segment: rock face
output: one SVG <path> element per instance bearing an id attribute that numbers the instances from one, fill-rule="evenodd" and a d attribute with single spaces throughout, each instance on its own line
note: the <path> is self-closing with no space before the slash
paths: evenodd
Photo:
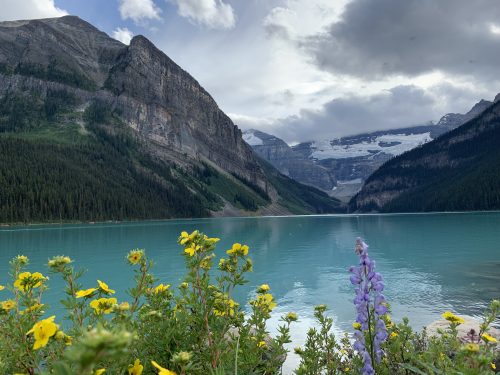
<path id="1" fill-rule="evenodd" d="M 463 125 L 420 147 L 392 159 L 386 163 L 368 178 L 363 188 L 350 202 L 350 211 L 373 211 L 396 212 L 479 210 L 490 210 L 500 208 L 500 172 L 498 168 L 500 161 L 500 151 L 498 147 L 500 140 L 500 102 L 488 106 L 482 113 Z"/>
<path id="2" fill-rule="evenodd" d="M 472 109 L 465 114 L 449 113 L 442 117 L 437 124 L 438 126 L 442 126 L 447 128 L 451 130 L 467 122 L 474 118 L 480 114 L 486 109 L 494 103 L 483 99 L 472 107 Z"/>
<path id="3" fill-rule="evenodd" d="M 115 185 L 128 186 L 123 196 L 133 196 L 134 192 L 145 191 L 164 199 L 165 206 L 155 212 L 157 218 L 185 215 L 257 214 L 323 213 L 344 210 L 340 202 L 313 188 L 291 181 L 263 162 L 243 140 L 241 131 L 219 107 L 207 91 L 191 76 L 143 36 L 135 36 L 128 47 L 77 17 L 66 17 L 26 21 L 0 22 L 0 132 L 10 132 L 13 138 L 37 148 L 40 131 L 49 145 L 58 144 L 60 135 L 70 142 L 65 147 L 81 148 L 86 144 L 85 157 L 73 159 L 66 169 L 52 175 L 54 181 L 78 170 L 89 182 L 97 179 L 103 183 L 98 207 L 111 207 L 101 211 L 99 217 L 105 220 L 109 212 L 116 212 L 116 199 L 110 204 Z M 99 156 L 91 153 L 104 147 L 106 156 L 115 155 L 123 171 L 118 178 L 101 181 L 111 163 L 107 163 L 98 176 L 89 167 L 94 160 L 103 161 Z M 118 218 L 151 218 L 145 214 L 148 201 L 132 207 L 126 214 L 119 210 Z M 87 220 L 94 212 L 72 210 L 71 220 Z M 57 147 L 53 153 L 43 149 L 53 163 L 63 157 Z M 63 208 L 72 204 L 74 196 L 59 197 Z M 29 177 L 14 174 L 13 178 L 23 182 L 34 188 Z M 4 220 L 31 220 L 34 216 L 30 214 L 17 218 L 7 215 Z M 19 199 L 16 188 L 11 191 L 12 197 L 1 197 L 13 202 Z M 28 207 L 41 205 L 32 194 Z M 12 173 L 7 164 L 0 167 Z"/>
<path id="4" fill-rule="evenodd" d="M 254 150 L 257 154 L 269 162 L 283 174 L 299 182 L 319 188 L 326 191 L 330 191 L 336 184 L 335 178 L 330 171 L 326 168 L 316 164 L 310 159 L 295 151 L 281 139 L 266 133 L 256 130 L 251 129 L 243 132 L 243 138 Z"/>
<path id="5" fill-rule="evenodd" d="M 67 16 L 59 18 L 26 21 L 0 22 L 0 71 L 2 82 L 0 92 L 20 90 L 37 90 L 42 96 L 51 87 L 72 91 L 89 102 L 96 98 L 103 100 L 117 109 L 125 123 L 168 153 L 177 153 L 177 158 L 182 158 L 183 153 L 196 160 L 205 160 L 264 189 L 268 188 L 266 178 L 254 157 L 251 148 L 241 139 L 241 132 L 219 108 L 213 99 L 198 83 L 195 79 L 177 65 L 143 36 L 135 36 L 127 47 L 77 17 Z"/>

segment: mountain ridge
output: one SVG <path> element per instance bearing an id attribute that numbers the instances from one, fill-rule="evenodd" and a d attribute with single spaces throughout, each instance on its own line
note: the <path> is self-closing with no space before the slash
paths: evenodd
<path id="1" fill-rule="evenodd" d="M 379 130 L 367 133 L 363 133 L 325 140 L 303 142 L 290 147 L 282 140 L 275 136 L 253 130 L 246 130 L 246 133 L 254 135 L 252 147 L 259 155 L 270 162 L 283 173 L 303 183 L 322 189 L 332 196 L 347 201 L 361 188 L 364 181 L 383 164 L 392 158 L 440 136 L 477 116 L 494 103 L 482 99 L 465 114 L 451 113 L 444 115 L 436 124 L 432 123 L 386 130 Z M 319 180 L 315 175 L 303 172 L 304 166 L 307 162 L 316 167 L 322 168 L 328 179 Z M 290 174 L 294 163 L 298 172 Z M 289 148 L 285 152 L 281 152 L 285 148 Z"/>
<path id="2" fill-rule="evenodd" d="M 362 212 L 371 211 L 395 212 L 448 211 L 473 210 L 491 210 L 500 208 L 500 176 L 498 168 L 500 161 L 500 153 L 497 146 L 500 141 L 500 103 L 496 101 L 485 109 L 481 114 L 455 129 L 420 147 L 409 151 L 387 162 L 368 178 L 362 190 L 350 201 L 350 210 Z"/>
<path id="3" fill-rule="evenodd" d="M 105 161 L 114 155 L 121 161 L 123 184 L 130 189 L 122 193 L 130 199 L 138 184 L 154 184 L 155 195 L 184 189 L 192 201 L 203 206 L 198 215 L 207 216 L 231 205 L 233 214 L 264 213 L 283 214 L 291 212 L 281 205 L 277 187 L 270 183 L 252 149 L 243 141 L 240 130 L 220 108 L 207 91 L 190 75 L 143 36 L 135 36 L 128 47 L 74 15 L 65 17 L 25 21 L 0 22 L 0 141 L 5 143 L 21 141 L 36 147 L 43 143 L 58 144 L 62 138 L 64 146 L 59 157 L 46 148 L 41 149 L 49 163 L 54 163 L 75 148 L 90 144 L 78 160 L 73 159 L 64 173 L 82 169 L 93 180 L 87 159 L 95 158 L 94 153 L 102 153 Z M 65 198 L 58 197 L 63 214 L 70 209 L 73 221 L 80 211 L 66 207 L 76 198 L 68 191 Z M 179 206 L 171 213 L 167 205 L 154 216 L 165 217 L 178 216 L 183 208 Z M 10 202 L 17 198 L 15 190 L 5 189 L 0 197 Z M 341 209 L 337 201 L 331 200 L 321 209 L 337 211 Z M 300 213 L 315 212 L 313 206 L 303 201 L 305 208 Z M 31 213 L 39 202 L 30 197 L 32 206 L 25 209 Z M 17 172 L 4 167 L 14 181 Z M 115 182 L 104 179 L 108 185 L 102 189 L 111 189 Z M 113 218 L 122 219 L 133 217 L 117 213 Z M 138 218 L 150 218 L 147 212 L 142 212 Z M 15 219 L 30 221 L 28 215 Z M 32 181 L 25 176 L 28 187 Z M 101 205 L 107 205 L 103 195 Z M 105 210 L 99 216 L 105 220 Z M 7 161 L 8 155 L 0 155 Z"/>

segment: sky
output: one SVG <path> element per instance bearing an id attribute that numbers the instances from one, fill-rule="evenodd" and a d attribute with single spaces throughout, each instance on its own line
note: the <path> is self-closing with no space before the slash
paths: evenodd
<path id="1" fill-rule="evenodd" d="M 436 122 L 443 115 L 450 112 L 465 113 L 480 99 L 492 100 L 500 90 L 500 4 L 498 0 L 196 0 L 0 0 L 0 21 L 63 16 L 67 14 L 77 15 L 125 44 L 135 35 L 144 35 L 199 81 L 240 128 L 245 129 L 253 128 L 276 135 L 291 143 L 333 138 L 365 132 Z"/>

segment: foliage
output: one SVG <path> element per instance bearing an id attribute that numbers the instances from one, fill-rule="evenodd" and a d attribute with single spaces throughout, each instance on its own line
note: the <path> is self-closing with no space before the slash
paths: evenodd
<path id="1" fill-rule="evenodd" d="M 227 256 L 216 261 L 214 251 L 219 238 L 210 238 L 197 231 L 190 233 L 182 232 L 179 239 L 187 271 L 183 281 L 176 287 L 155 278 L 151 272 L 153 265 L 143 249 L 132 249 L 125 258 L 134 272 L 135 286 L 128 290 L 129 301 L 119 301 L 114 297 L 115 291 L 103 281 L 97 280 L 95 285 L 81 285 L 79 280 L 84 272 L 75 270 L 68 256 L 56 256 L 49 260 L 48 267 L 51 274 L 62 277 L 66 285 L 62 303 L 67 313 L 66 320 L 57 316 L 44 317 L 46 307 L 42 298 L 48 287 L 49 278 L 42 273 L 25 271 L 30 261 L 20 254 L 11 261 L 12 284 L 0 287 L 0 293 L 10 292 L 10 297 L 0 302 L 0 374 L 86 375 L 107 373 L 136 375 L 147 374 L 280 374 L 287 354 L 286 344 L 290 342 L 290 325 L 299 318 L 292 312 L 284 315 L 276 337 L 271 337 L 265 326 L 276 304 L 268 284 L 262 284 L 249 302 L 250 310 L 246 313 L 233 298 L 234 289 L 246 283 L 245 275 L 253 269 L 248 246 L 236 243 L 226 252 Z M 339 341 L 331 332 L 333 320 L 325 315 L 326 305 L 315 306 L 316 327 L 309 330 L 304 348 L 294 348 L 301 361 L 295 373 L 299 375 L 334 374 L 487 374 L 495 372 L 496 339 L 488 334 L 489 327 L 500 311 L 500 301 L 493 301 L 477 334 L 472 334 L 465 343 L 459 339 L 457 328 L 464 320 L 450 312 L 442 314 L 450 326 L 433 337 L 413 332 L 405 318 L 399 325 L 392 322 L 386 310 L 372 304 L 380 291 L 381 277 L 373 271 L 364 243 L 359 242 L 357 248 L 360 258 L 360 268 L 352 272 L 351 281 L 365 293 L 364 285 L 375 294 L 373 299 L 367 295 L 367 315 L 353 324 L 355 331 L 360 333 L 354 346 L 347 334 Z M 382 321 L 385 336 L 377 341 L 369 332 L 376 334 Z M 371 348 L 376 343 L 376 353 L 372 355 L 358 348 Z M 359 283 L 356 278 L 368 279 Z"/>

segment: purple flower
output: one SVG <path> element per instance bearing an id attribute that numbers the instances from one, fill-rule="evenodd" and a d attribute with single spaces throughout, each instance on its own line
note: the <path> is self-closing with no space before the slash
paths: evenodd
<path id="1" fill-rule="evenodd" d="M 380 362 L 383 355 L 381 344 L 388 338 L 387 329 L 382 317 L 388 311 L 387 309 L 385 296 L 381 293 L 384 289 L 384 285 L 382 277 L 379 273 L 375 272 L 375 262 L 370 259 L 368 255 L 368 245 L 358 238 L 356 242 L 355 251 L 360 258 L 359 265 L 350 267 L 349 272 L 351 273 L 350 282 L 356 286 L 355 293 L 354 303 L 357 315 L 356 322 L 361 325 L 361 330 L 356 330 L 354 334 L 355 341 L 354 348 L 363 358 L 364 365 L 362 375 L 371 375 L 375 374 L 374 367 L 374 362 Z"/>

